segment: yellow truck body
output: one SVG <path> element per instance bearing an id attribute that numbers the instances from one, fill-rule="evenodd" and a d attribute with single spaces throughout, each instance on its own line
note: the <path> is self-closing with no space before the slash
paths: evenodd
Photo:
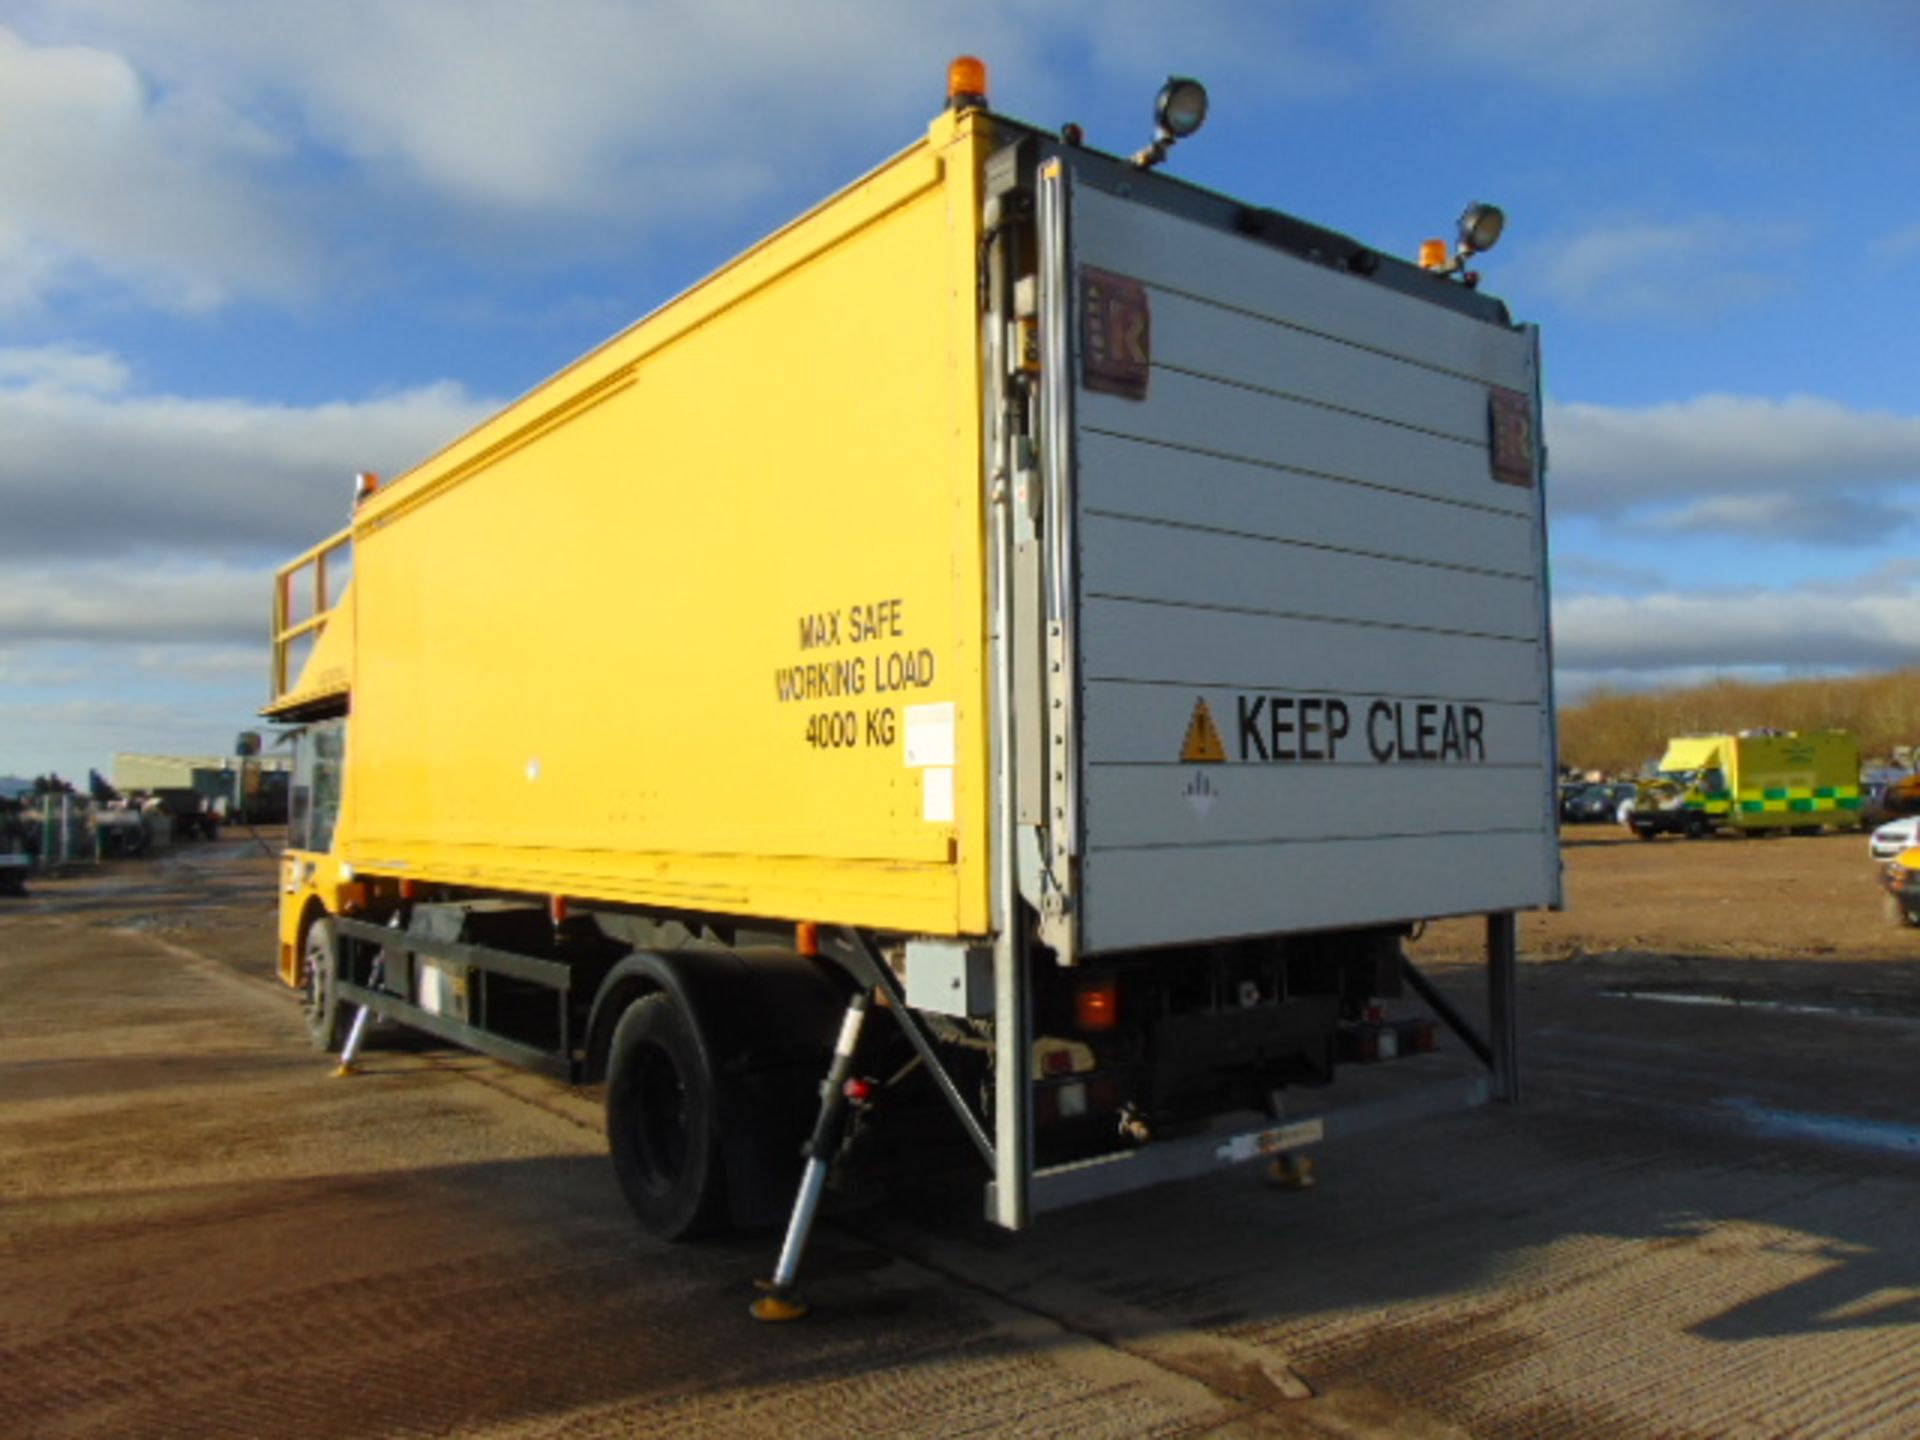
<path id="1" fill-rule="evenodd" d="M 951 934 L 987 929 L 985 589 L 977 286 L 980 127 L 947 114 L 916 144 L 363 503 L 350 526 L 353 575 L 301 666 L 283 656 L 314 621 L 282 598 L 279 715 L 351 689 L 352 750 L 334 853 L 357 872 L 700 910 Z"/>
<path id="2" fill-rule="evenodd" d="M 1709 826 L 1753 831 L 1856 825 L 1861 805 L 1859 744 L 1844 731 L 1820 732 L 1760 732 L 1672 738 L 1659 763 L 1660 779 L 1643 794 L 1635 827 L 1650 823 L 1641 818 L 1657 810 L 1670 816 L 1699 817 Z"/>

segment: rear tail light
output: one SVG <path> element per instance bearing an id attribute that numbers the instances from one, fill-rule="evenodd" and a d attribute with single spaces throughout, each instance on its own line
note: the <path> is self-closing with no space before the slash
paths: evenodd
<path id="1" fill-rule="evenodd" d="M 1103 979 L 1083 982 L 1075 992 L 1075 1024 L 1080 1031 L 1095 1033 L 1109 1031 L 1116 1027 L 1118 1016 L 1118 982 L 1110 977 Z"/>

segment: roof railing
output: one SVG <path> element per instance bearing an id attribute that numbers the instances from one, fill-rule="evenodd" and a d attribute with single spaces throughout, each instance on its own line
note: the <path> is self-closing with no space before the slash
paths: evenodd
<path id="1" fill-rule="evenodd" d="M 298 681 L 304 661 L 323 632 L 350 579 L 352 566 L 351 529 L 344 529 L 277 569 L 273 600 L 271 685 L 273 703 L 283 700 Z"/>

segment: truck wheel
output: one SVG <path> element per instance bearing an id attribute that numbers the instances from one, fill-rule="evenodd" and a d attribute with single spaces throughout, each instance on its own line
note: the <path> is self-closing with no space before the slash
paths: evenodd
<path id="1" fill-rule="evenodd" d="M 614 1168 L 629 1205 L 648 1233 L 670 1240 L 689 1239 L 716 1229 L 725 1212 L 721 1149 L 715 1126 L 715 1085 L 686 1014 L 671 995 L 656 992 L 639 1000 L 622 1015 L 613 1035 L 609 1057 L 606 1108 L 608 1137 Z"/>
<path id="2" fill-rule="evenodd" d="M 1900 898 L 1890 893 L 1883 893 L 1882 898 L 1883 915 L 1887 923 L 1896 928 L 1920 927 L 1920 915 L 1916 915 Z"/>
<path id="3" fill-rule="evenodd" d="M 335 930 L 331 917 L 321 916 L 309 925 L 301 945 L 301 1003 L 311 1042 L 315 1049 L 337 1054 L 345 1042 L 350 1018 L 340 1000 L 336 989 L 337 967 Z"/>
<path id="4" fill-rule="evenodd" d="M 1688 818 L 1685 824 L 1685 837 L 1690 840 L 1699 840 L 1707 837 L 1710 829 L 1709 824 L 1703 816 L 1696 815 Z"/>

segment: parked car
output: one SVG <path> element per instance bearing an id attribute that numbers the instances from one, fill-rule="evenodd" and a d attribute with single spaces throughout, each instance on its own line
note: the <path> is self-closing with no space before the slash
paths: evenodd
<path id="1" fill-rule="evenodd" d="M 1898 927 L 1920 927 L 1920 873 L 1895 859 L 1882 867 L 1881 882 L 1884 893 L 1882 901 L 1884 914 L 1888 922 Z"/>
<path id="2" fill-rule="evenodd" d="M 1563 807 L 1563 818 L 1571 821 L 1606 823 L 1616 821 L 1621 801 L 1633 798 L 1638 787 L 1629 782 L 1612 782 L 1588 785 L 1567 800 Z"/>
<path id="3" fill-rule="evenodd" d="M 1920 816 L 1920 775 L 1904 774 L 1863 779 L 1861 817 L 1864 824 L 1873 828 L 1897 818 Z"/>
<path id="4" fill-rule="evenodd" d="M 1870 839 L 1870 858 L 1881 861 L 1891 860 L 1905 850 L 1920 845 L 1920 816 L 1907 816 L 1881 825 L 1873 830 Z"/>

